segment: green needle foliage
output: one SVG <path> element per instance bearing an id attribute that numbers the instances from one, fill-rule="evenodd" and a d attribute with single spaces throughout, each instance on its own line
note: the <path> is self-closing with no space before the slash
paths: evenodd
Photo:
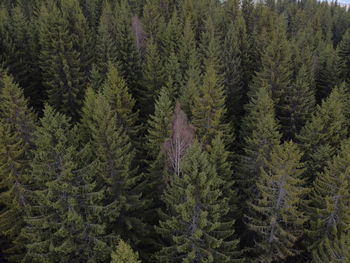
<path id="1" fill-rule="evenodd" d="M 111 258 L 111 263 L 141 263 L 141 262 L 138 258 L 138 253 L 135 253 L 129 245 L 122 240 L 120 240 L 117 245 L 116 249 L 112 254 Z"/>
<path id="2" fill-rule="evenodd" d="M 237 258 L 237 239 L 234 238 L 234 231 L 232 228 L 233 221 L 225 221 L 224 218 L 229 209 L 227 199 L 223 197 L 220 189 L 223 183 L 217 175 L 214 167 L 209 163 L 207 154 L 203 152 L 198 142 L 195 142 L 188 150 L 182 162 L 182 171 L 180 176 L 175 175 L 164 192 L 163 200 L 167 209 L 162 214 L 162 220 L 156 230 L 164 239 L 164 246 L 157 255 L 159 262 L 234 262 Z"/>
<path id="3" fill-rule="evenodd" d="M 291 142 L 287 142 L 283 144 L 275 146 L 271 153 L 270 160 L 265 168 L 262 168 L 257 181 L 257 187 L 258 191 L 256 199 L 248 204 L 253 212 L 253 216 L 247 216 L 247 220 L 249 228 L 256 233 L 257 237 L 251 251 L 255 257 L 251 260 L 254 262 L 279 262 L 299 253 L 296 243 L 303 233 L 303 226 L 307 218 L 305 214 L 302 210 L 303 206 L 303 199 L 308 191 L 303 187 L 304 181 L 302 180 L 303 166 L 300 161 L 301 154 L 296 145 Z"/>

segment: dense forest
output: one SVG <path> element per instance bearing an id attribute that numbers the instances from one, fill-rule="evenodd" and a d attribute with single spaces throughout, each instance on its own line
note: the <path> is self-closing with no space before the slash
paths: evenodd
<path id="1" fill-rule="evenodd" d="M 225 0 L 0 0 L 0 262 L 43 263 L 254 263 L 350 263 L 350 11 L 336 3 L 318 2 L 314 0 Z"/>

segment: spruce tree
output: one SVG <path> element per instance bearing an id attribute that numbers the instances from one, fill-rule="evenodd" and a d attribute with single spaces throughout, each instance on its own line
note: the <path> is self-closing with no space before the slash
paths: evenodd
<path id="1" fill-rule="evenodd" d="M 107 1 L 103 1 L 102 13 L 99 20 L 99 24 L 97 33 L 96 46 L 95 67 L 96 73 L 96 80 L 99 89 L 102 84 L 108 71 L 109 63 L 116 63 L 117 61 L 118 55 L 116 43 L 116 36 L 115 29 L 117 25 L 114 17 L 112 5 Z"/>
<path id="2" fill-rule="evenodd" d="M 144 77 L 143 88 L 143 92 L 141 100 L 142 102 L 142 109 L 141 114 L 148 117 L 148 115 L 154 113 L 154 104 L 159 93 L 161 89 L 164 85 L 166 80 L 165 71 L 159 53 L 158 48 L 153 39 L 150 39 L 147 44 L 145 61 L 144 64 L 144 68 L 143 73 Z"/>
<path id="3" fill-rule="evenodd" d="M 299 253 L 296 247 L 296 243 L 303 233 L 303 227 L 307 218 L 303 210 L 303 200 L 307 192 L 302 179 L 303 167 L 302 163 L 300 162 L 301 154 L 296 145 L 291 142 L 287 142 L 283 144 L 275 146 L 272 151 L 270 156 L 270 160 L 265 167 L 261 169 L 257 182 L 257 193 L 256 198 L 249 203 L 252 215 L 246 217 L 249 228 L 257 234 L 255 245 L 250 249 L 254 256 L 251 262 L 279 262 Z"/>
<path id="4" fill-rule="evenodd" d="M 347 262 L 350 260 L 349 245 L 349 239 L 348 235 L 341 235 L 340 237 L 336 237 L 335 240 L 330 241 L 329 239 L 326 239 L 320 243 L 318 247 L 314 250 L 312 252 L 312 263 L 320 263 L 327 262 L 332 263 L 343 262 Z"/>
<path id="5" fill-rule="evenodd" d="M 180 176 L 175 175 L 169 183 L 162 198 L 166 207 L 159 226 L 155 229 L 164 239 L 164 245 L 157 255 L 158 262 L 235 262 L 237 259 L 237 252 L 236 248 L 237 240 L 233 237 L 234 231 L 232 227 L 233 221 L 227 222 L 223 219 L 228 211 L 227 199 L 223 198 L 220 189 L 223 183 L 215 172 L 215 168 L 208 162 L 208 155 L 201 148 L 198 142 L 195 142 L 188 150 L 181 164 L 182 167 Z"/>
<path id="6" fill-rule="evenodd" d="M 66 17 L 54 3 L 50 3 L 48 8 L 43 5 L 40 11 L 40 41 L 41 49 L 39 61 L 43 79 L 43 85 L 46 90 L 50 104 L 60 111 L 77 120 L 79 116 L 79 112 L 86 82 L 86 76 L 81 65 L 82 61 L 80 57 L 80 52 L 82 52 L 75 42 L 75 32 L 70 31 L 69 22 Z"/>
<path id="7" fill-rule="evenodd" d="M 115 37 L 115 41 L 117 53 L 117 59 L 118 65 L 122 75 L 126 82 L 129 87 L 131 93 L 138 101 L 141 96 L 142 71 L 141 65 L 142 66 L 140 54 L 139 50 L 136 45 L 135 37 L 132 31 L 131 24 L 130 8 L 126 0 L 122 0 L 118 5 L 117 3 L 114 12 L 114 17 L 116 25 Z"/>
<path id="8" fill-rule="evenodd" d="M 322 171 L 326 163 L 337 151 L 342 140 L 345 139 L 348 133 L 348 127 L 345 109 L 347 95 L 345 94 L 344 87 L 339 87 L 333 89 L 330 95 L 321 103 L 323 104 L 317 106 L 315 111 L 311 118 L 302 129 L 300 133 L 297 137 L 305 154 L 303 158 L 307 170 L 305 174 L 307 177 L 307 181 L 311 183 L 314 180 L 316 173 Z"/>
<path id="9" fill-rule="evenodd" d="M 99 175 L 99 182 L 105 190 L 105 193 L 102 201 L 104 206 L 107 208 L 103 215 L 103 219 L 106 225 L 106 231 L 111 235 L 112 241 L 117 234 L 126 239 L 131 239 L 134 245 L 139 242 L 141 234 L 146 232 L 146 228 L 142 220 L 138 215 L 145 207 L 145 202 L 141 199 L 142 185 L 140 182 L 141 177 L 138 173 L 138 168 L 135 164 L 135 151 L 129 137 L 121 124 L 115 121 L 117 113 L 112 108 L 107 99 L 104 95 L 97 94 L 94 103 L 88 104 L 84 107 L 95 106 L 93 110 L 89 110 L 83 111 L 92 113 L 88 127 L 93 149 L 92 153 L 97 163 L 97 171 Z"/>
<path id="10" fill-rule="evenodd" d="M 137 251 L 136 254 L 129 245 L 122 240 L 120 240 L 117 245 L 116 250 L 112 253 L 111 258 L 111 263 L 140 263 L 142 262 L 138 259 L 138 255 Z"/>
<path id="11" fill-rule="evenodd" d="M 349 82 L 350 80 L 350 69 L 349 71 L 350 65 L 350 58 L 349 60 L 350 54 L 350 30 L 347 30 L 343 36 L 343 37 L 337 48 L 339 60 L 340 76 L 341 77 L 343 81 L 345 81 Z"/>
<path id="12" fill-rule="evenodd" d="M 208 145 L 220 131 L 222 132 L 226 141 L 232 139 L 229 127 L 224 121 L 224 117 L 226 113 L 224 89 L 220 81 L 220 79 L 213 64 L 209 64 L 206 69 L 205 75 L 203 77 L 203 82 L 198 91 L 194 96 L 192 112 L 192 123 L 197 128 L 196 132 L 201 142 Z"/>
<path id="13" fill-rule="evenodd" d="M 247 114 L 242 123 L 242 130 L 241 137 L 244 143 L 243 146 L 243 151 L 240 157 L 238 170 L 239 174 L 239 182 L 242 193 L 240 195 L 241 201 L 243 202 L 254 199 L 257 193 L 256 184 L 260 171 L 262 168 L 266 167 L 268 161 L 269 161 L 271 150 L 280 143 L 281 137 L 275 117 L 274 105 L 267 87 L 266 86 L 262 86 L 255 95 L 250 98 L 250 102 L 246 107 Z"/>
<path id="14" fill-rule="evenodd" d="M 33 161 L 31 162 L 30 187 L 28 191 L 26 226 L 22 233 L 26 241 L 26 255 L 22 262 L 69 262 L 73 261 L 90 262 L 98 262 L 105 260 L 109 256 L 110 250 L 105 242 L 105 228 L 100 219 L 105 212 L 100 202 L 104 192 L 103 188 L 98 187 L 97 183 L 98 179 L 94 164 L 85 163 L 89 159 L 88 150 L 77 150 L 77 129 L 71 127 L 69 118 L 62 114 L 55 112 L 51 106 L 45 106 L 44 114 L 34 134 L 34 141 L 35 147 Z"/>
<path id="15" fill-rule="evenodd" d="M 21 230 L 24 226 L 26 199 L 25 193 L 27 184 L 29 180 L 28 176 L 29 170 L 29 163 L 31 159 L 30 151 L 32 147 L 32 134 L 34 127 L 35 118 L 24 97 L 23 92 L 13 81 L 10 76 L 4 74 L 3 83 L 3 87 L 0 91 L 0 128 L 1 132 L 0 147 L 0 190 L 0 201 L 1 205 L 0 214 L 0 232 L 8 238 L 11 243 L 7 250 L 3 251 L 7 256 L 10 261 L 18 262 L 23 256 L 24 250 L 24 242 L 20 235 Z"/>
<path id="16" fill-rule="evenodd" d="M 23 141 L 27 148 L 30 146 L 31 142 L 32 131 L 34 130 L 35 115 L 30 107 L 29 108 L 28 102 L 25 98 L 22 90 L 14 81 L 12 77 L 4 73 L 2 80 L 2 88 L 0 91 L 0 118 L 6 123 L 10 126 L 12 132 L 18 133 L 19 139 Z"/>
<path id="17" fill-rule="evenodd" d="M 118 127 L 122 127 L 129 137 L 133 140 L 137 138 L 139 131 L 138 127 L 136 126 L 138 119 L 138 112 L 134 110 L 136 102 L 130 93 L 126 82 L 119 72 L 116 66 L 110 63 L 108 67 L 108 71 L 104 82 L 101 88 L 101 92 L 110 106 L 115 115 L 115 121 Z"/>
<path id="18" fill-rule="evenodd" d="M 227 32 L 225 36 L 223 47 L 222 58 L 224 62 L 224 83 L 225 89 L 227 94 L 226 103 L 228 110 L 230 119 L 236 120 L 239 119 L 242 114 L 243 98 L 243 72 L 241 60 L 242 56 L 240 44 L 239 33 L 236 27 L 236 23 L 231 22 L 228 27 Z"/>
<path id="19" fill-rule="evenodd" d="M 310 118 L 314 110 L 315 106 L 315 93 L 308 80 L 308 74 L 305 65 L 302 65 L 299 70 L 294 83 L 287 87 L 284 96 L 280 98 L 280 113 L 279 117 L 282 128 L 283 133 L 286 138 L 294 138 L 298 134 L 301 129 Z"/>
<path id="20" fill-rule="evenodd" d="M 147 147 L 149 156 L 153 159 L 157 157 L 160 151 L 162 145 L 166 139 L 170 136 L 173 110 L 173 104 L 170 99 L 168 90 L 166 88 L 162 88 L 160 92 L 157 100 L 155 104 L 155 110 L 154 115 L 151 115 L 148 121 L 148 129 L 147 142 L 148 140 Z"/>
<path id="21" fill-rule="evenodd" d="M 326 44 L 321 50 L 319 56 L 319 67 L 315 77 L 316 85 L 316 92 L 318 101 L 320 101 L 328 96 L 333 88 L 339 83 L 339 69 L 337 64 L 338 60 L 337 54 L 331 44 Z"/>
<path id="22" fill-rule="evenodd" d="M 343 242 L 341 238 L 343 238 L 349 233 L 350 225 L 350 216 L 349 209 L 350 205 L 349 194 L 349 181 L 350 175 L 349 173 L 350 143 L 347 139 L 342 145 L 339 154 L 335 155 L 332 159 L 328 161 L 326 166 L 323 172 L 317 174 L 316 178 L 313 184 L 313 190 L 310 196 L 310 206 L 309 210 L 310 222 L 310 228 L 307 232 L 309 237 L 309 249 L 317 251 L 316 253 L 323 253 L 319 250 L 328 243 L 331 242 Z M 330 246 L 325 252 L 331 249 Z"/>

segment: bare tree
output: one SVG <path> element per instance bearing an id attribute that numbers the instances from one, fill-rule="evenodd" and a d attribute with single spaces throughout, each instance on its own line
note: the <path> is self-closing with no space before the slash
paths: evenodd
<path id="1" fill-rule="evenodd" d="M 142 28 L 142 25 L 140 20 L 138 16 L 137 17 L 136 15 L 132 17 L 132 27 L 135 37 L 136 45 L 139 50 L 144 48 L 145 40 L 145 34 Z"/>
<path id="2" fill-rule="evenodd" d="M 173 118 L 172 133 L 171 137 L 166 140 L 163 145 L 162 149 L 167 159 L 169 168 L 172 169 L 175 174 L 179 176 L 180 170 L 181 160 L 186 152 L 187 148 L 192 144 L 194 140 L 195 132 L 193 127 L 188 121 L 187 115 L 181 108 L 180 104 L 177 102 Z"/>

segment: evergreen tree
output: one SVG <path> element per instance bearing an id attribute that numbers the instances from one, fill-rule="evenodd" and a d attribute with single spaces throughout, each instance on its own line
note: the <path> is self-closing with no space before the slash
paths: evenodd
<path id="1" fill-rule="evenodd" d="M 139 131 L 138 127 L 136 126 L 138 119 L 138 113 L 135 109 L 135 101 L 130 93 L 126 82 L 121 75 L 118 70 L 116 66 L 110 63 L 108 68 L 108 72 L 104 83 L 101 89 L 101 92 L 110 106 L 115 115 L 115 121 L 118 127 L 122 127 L 129 137 L 133 140 L 137 138 Z"/>
<path id="2" fill-rule="evenodd" d="M 3 81 L 3 87 L 0 91 L 0 120 L 1 118 L 0 127 L 1 134 L 0 145 L 0 201 L 1 205 L 0 214 L 0 233 L 7 237 L 12 243 L 7 250 L 3 251 L 7 256 L 10 261 L 18 262 L 23 256 L 24 250 L 24 243 L 19 234 L 24 226 L 26 199 L 25 193 L 28 181 L 29 163 L 31 158 L 30 153 L 32 145 L 32 132 L 34 128 L 34 115 L 28 106 L 28 102 L 24 98 L 22 90 L 14 83 L 12 78 L 5 74 Z"/>
<path id="3" fill-rule="evenodd" d="M 276 110 L 276 116 L 278 120 L 281 120 L 282 110 L 287 107 L 290 107 L 290 101 L 286 99 L 286 93 L 289 88 L 290 90 L 291 82 L 291 73 L 292 75 L 290 60 L 290 51 L 288 42 L 286 38 L 284 26 L 280 20 L 277 20 L 278 22 L 272 33 L 272 38 L 270 44 L 266 48 L 262 57 L 262 69 L 257 74 L 253 81 L 252 92 L 262 86 L 264 82 L 269 84 L 271 90 L 272 98 L 274 102 Z M 285 131 L 290 129 L 289 125 L 282 122 L 282 130 Z"/>
<path id="4" fill-rule="evenodd" d="M 308 182 L 312 182 L 314 180 L 316 173 L 322 171 L 326 163 L 337 151 L 342 140 L 346 138 L 348 131 L 347 132 L 348 127 L 345 109 L 346 95 L 343 87 L 333 89 L 329 97 L 324 100 L 322 104 L 317 106 L 315 112 L 310 119 L 302 129 L 300 133 L 297 137 L 305 154 L 304 157 L 305 165 L 307 169 L 306 174 Z"/>
<path id="5" fill-rule="evenodd" d="M 222 182 L 218 177 L 213 166 L 208 161 L 208 157 L 206 153 L 202 151 L 199 144 L 196 141 L 188 150 L 182 162 L 182 171 L 180 176 L 174 176 L 167 187 L 164 193 L 163 199 L 167 209 L 162 216 L 164 219 L 160 222 L 160 226 L 156 228 L 157 232 L 164 238 L 165 243 L 157 257 L 160 262 L 235 262 L 237 259 L 237 252 L 236 247 L 237 241 L 233 236 L 232 221 L 226 223 L 223 219 L 228 211 L 227 200 L 223 198 L 220 189 L 222 186 Z"/>
<path id="6" fill-rule="evenodd" d="M 27 100 L 24 97 L 23 91 L 19 87 L 14 81 L 13 78 L 5 73 L 2 79 L 2 87 L 0 91 L 0 117 L 3 121 L 9 125 L 13 133 L 17 133 L 18 139 L 22 140 L 23 144 L 26 146 L 27 150 L 31 143 L 31 134 L 34 129 L 35 116 L 28 104 Z"/>
<path id="7" fill-rule="evenodd" d="M 104 192 L 102 188 L 97 188 L 96 175 L 94 165 L 87 164 L 85 158 L 88 152 L 78 150 L 74 140 L 77 136 L 76 129 L 72 129 L 68 118 L 62 114 L 55 112 L 50 106 L 46 106 L 39 126 L 34 133 L 34 143 L 36 147 L 34 151 L 34 157 L 31 163 L 31 171 L 30 186 L 27 207 L 26 227 L 23 232 L 23 236 L 26 240 L 26 255 L 22 262 L 69 262 L 73 261 L 90 262 L 100 262 L 108 257 L 110 250 L 104 240 L 105 233 L 104 226 L 100 219 L 105 210 L 99 204 Z"/>
<path id="8" fill-rule="evenodd" d="M 318 101 L 320 101 L 328 96 L 333 88 L 339 83 L 339 69 L 337 63 L 338 59 L 337 54 L 331 45 L 332 44 L 326 44 L 321 50 L 319 56 L 319 67 L 315 77 L 316 85 L 317 97 Z"/>
<path id="9" fill-rule="evenodd" d="M 209 17 L 205 21 L 205 30 L 201 33 L 200 44 L 199 53 L 200 55 L 202 72 L 205 72 L 209 66 L 212 66 L 216 72 L 221 72 L 222 64 L 221 66 L 220 59 L 221 55 L 219 42 L 217 34 L 218 34 L 212 19 L 213 18 Z"/>
<path id="10" fill-rule="evenodd" d="M 147 142 L 148 140 L 147 147 L 149 156 L 153 159 L 157 157 L 160 151 L 162 145 L 166 139 L 170 136 L 173 110 L 173 106 L 170 98 L 169 93 L 166 88 L 162 88 L 159 94 L 158 99 L 156 102 L 154 115 L 151 115 L 148 121 L 148 129 Z"/>
<path id="11" fill-rule="evenodd" d="M 131 21 L 130 10 L 127 1 L 123 0 L 115 7 L 114 14 L 116 26 L 116 33 L 115 37 L 117 54 L 117 59 L 118 65 L 122 75 L 126 82 L 130 90 L 131 93 L 138 101 L 141 96 L 142 71 L 141 67 L 142 65 L 139 51 L 137 48 L 135 38 L 131 26 Z"/>
<path id="12" fill-rule="evenodd" d="M 304 182 L 301 178 L 303 171 L 303 165 L 300 163 L 301 155 L 296 145 L 291 142 L 287 142 L 283 144 L 275 146 L 271 153 L 270 160 L 265 168 L 262 168 L 257 181 L 258 195 L 249 205 L 253 212 L 252 216 L 248 216 L 247 219 L 249 228 L 257 234 L 254 247 L 250 248 L 255 256 L 252 260 L 254 262 L 279 262 L 299 253 L 295 245 L 303 233 L 303 226 L 306 220 L 306 214 L 302 211 L 303 205 L 303 199 L 307 191 L 303 186 Z"/>
<path id="13" fill-rule="evenodd" d="M 350 176 L 348 167 L 349 163 L 350 143 L 347 139 L 342 145 L 340 152 L 327 162 L 327 165 L 322 173 L 318 173 L 313 185 L 313 190 L 311 194 L 311 199 L 309 212 L 310 220 L 310 228 L 308 231 L 310 249 L 315 251 L 316 255 L 321 252 L 320 249 L 330 243 L 343 242 L 341 238 L 347 236 L 350 226 L 350 217 L 349 208 L 350 204 L 349 195 L 349 180 Z M 331 247 L 327 247 L 325 251 L 325 256 L 327 251 L 331 250 Z"/>
<path id="14" fill-rule="evenodd" d="M 269 159 L 272 148 L 280 143 L 281 135 L 278 130 L 278 126 L 276 122 L 274 110 L 274 105 L 267 87 L 263 85 L 251 99 L 248 105 L 246 106 L 247 114 L 242 123 L 242 139 L 244 142 L 243 152 L 240 158 L 239 167 L 238 169 L 239 173 L 240 186 L 242 192 L 240 195 L 242 203 L 243 202 L 254 199 L 257 193 L 256 184 L 261 168 L 265 168 Z"/>
<path id="15" fill-rule="evenodd" d="M 171 98 L 175 99 L 179 97 L 179 95 L 182 83 L 183 83 L 183 79 L 181 73 L 180 62 L 179 64 L 178 58 L 175 52 L 171 52 L 169 57 L 167 61 L 166 62 L 165 69 L 165 73 L 166 81 L 165 85 L 170 93 L 171 97 Z"/>
<path id="16" fill-rule="evenodd" d="M 157 96 L 164 85 L 166 80 L 165 71 L 159 53 L 158 48 L 155 43 L 153 39 L 150 39 L 147 44 L 146 54 L 143 74 L 144 76 L 144 81 L 143 86 L 144 88 L 142 98 L 141 97 L 142 103 L 142 109 L 141 114 L 148 117 L 148 115 L 154 113 L 154 105 Z"/>
<path id="17" fill-rule="evenodd" d="M 291 86 L 287 87 L 284 96 L 280 100 L 280 122 L 282 127 L 283 133 L 286 138 L 293 138 L 299 133 L 300 129 L 304 126 L 306 122 L 311 116 L 314 110 L 315 106 L 315 95 L 313 90 L 308 80 L 308 76 L 305 65 L 302 65 L 299 70 L 298 74 L 295 81 Z"/>
<path id="18" fill-rule="evenodd" d="M 141 263 L 141 262 L 138 258 L 138 253 L 135 253 L 129 245 L 122 240 L 120 240 L 117 245 L 116 249 L 112 254 L 111 258 L 111 263 Z"/>
<path id="19" fill-rule="evenodd" d="M 349 60 L 350 54 L 350 30 L 347 30 L 338 46 L 338 55 L 339 59 L 340 75 L 343 81 L 345 81 L 349 82 L 350 76 L 350 69 L 349 71 L 350 65 L 350 58 Z"/>
<path id="20" fill-rule="evenodd" d="M 233 23 L 231 22 L 228 27 L 226 35 L 224 41 L 222 56 L 224 67 L 224 85 L 227 92 L 226 104 L 229 112 L 230 119 L 239 119 L 242 114 L 243 86 L 243 73 L 241 61 L 242 54 L 240 44 L 239 33 L 236 27 L 237 23 Z"/>
<path id="21" fill-rule="evenodd" d="M 111 234 L 112 241 L 117 234 L 126 239 L 131 239 L 134 244 L 138 243 L 141 233 L 146 233 L 146 228 L 139 215 L 141 209 L 145 209 L 145 203 L 141 198 L 142 186 L 138 172 L 138 168 L 135 164 L 135 151 L 129 138 L 122 125 L 116 122 L 116 113 L 111 106 L 104 95 L 96 95 L 95 102 L 85 106 L 95 106 L 93 110 L 87 110 L 84 112 L 93 112 L 90 118 L 89 130 L 93 151 L 93 155 L 97 163 L 97 172 L 99 175 L 99 182 L 105 190 L 103 200 L 103 205 L 107 207 L 103 217 L 106 224 L 106 232 Z"/>
<path id="22" fill-rule="evenodd" d="M 69 27 L 69 22 L 59 8 L 54 3 L 50 3 L 48 8 L 42 6 L 40 12 L 40 41 L 41 49 L 39 62 L 43 78 L 43 85 L 46 90 L 50 104 L 60 111 L 70 116 L 75 120 L 78 119 L 80 107 L 82 102 L 82 98 L 86 82 L 86 76 L 81 65 L 82 61 L 80 57 L 80 49 L 75 42 L 76 37 Z"/>
<path id="23" fill-rule="evenodd" d="M 98 89 L 102 84 L 108 71 L 109 63 L 117 63 L 118 54 L 117 50 L 116 41 L 116 36 L 115 29 L 117 25 L 116 24 L 115 18 L 113 13 L 113 9 L 111 5 L 108 1 L 104 1 L 98 27 L 96 43 L 96 55 L 95 59 L 96 69 L 96 77 L 95 78 L 97 83 Z"/>
<path id="24" fill-rule="evenodd" d="M 350 260 L 350 256 L 348 246 L 349 248 L 349 239 L 347 235 L 341 235 L 341 236 L 336 238 L 336 239 L 331 241 L 328 239 L 326 239 L 320 243 L 320 245 L 313 251 L 312 256 L 312 262 L 315 263 L 321 263 L 326 262 L 333 263 L 342 262 L 346 262 Z"/>
<path id="25" fill-rule="evenodd" d="M 18 138 L 18 134 L 13 134 L 9 125 L 4 123 L 0 123 L 0 191 L 0 231 L 1 235 L 7 238 L 11 242 L 8 248 L 3 250 L 2 251 L 10 262 L 19 262 L 23 256 L 24 250 L 23 240 L 21 240 L 20 233 L 24 225 L 25 208 L 25 193 L 24 178 L 25 178 L 28 166 L 28 161 L 25 155 L 25 148 L 22 141 Z"/>
<path id="26" fill-rule="evenodd" d="M 225 100 L 225 94 L 217 73 L 213 65 L 209 64 L 203 77 L 203 82 L 194 98 L 192 112 L 192 123 L 197 128 L 196 132 L 201 142 L 208 145 L 214 137 L 220 132 L 222 132 L 226 141 L 232 136 L 229 130 L 229 126 L 224 123 L 224 117 L 226 113 Z"/>

